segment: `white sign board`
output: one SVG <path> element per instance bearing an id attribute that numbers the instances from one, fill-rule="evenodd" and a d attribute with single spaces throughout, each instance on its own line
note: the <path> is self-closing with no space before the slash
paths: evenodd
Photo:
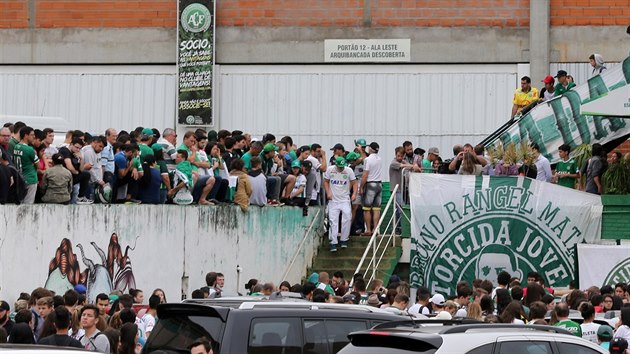
<path id="1" fill-rule="evenodd" d="M 621 282 L 625 283 L 630 281 L 630 247 L 626 245 L 600 245 L 578 244 L 577 251 L 578 256 L 580 289 L 585 289 L 591 286 L 597 286 L 610 285 L 614 287 L 614 285 Z"/>
<path id="2" fill-rule="evenodd" d="M 630 85 L 626 85 L 626 86 L 610 92 L 594 100 L 582 105 L 581 110 L 581 114 L 597 116 L 621 116 L 630 117 Z"/>
<path id="3" fill-rule="evenodd" d="M 410 62 L 410 39 L 327 39 L 325 42 L 325 62 Z"/>

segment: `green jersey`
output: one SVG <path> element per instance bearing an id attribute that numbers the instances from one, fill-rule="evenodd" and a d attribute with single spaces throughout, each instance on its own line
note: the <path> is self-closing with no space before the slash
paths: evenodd
<path id="1" fill-rule="evenodd" d="M 240 158 L 243 160 L 244 164 L 244 168 L 248 171 L 250 171 L 252 167 L 251 168 L 251 163 L 252 155 L 248 152 L 247 152 Z"/>
<path id="2" fill-rule="evenodd" d="M 556 97 L 561 95 L 565 93 L 572 88 L 576 86 L 575 83 L 571 82 L 569 82 L 566 88 L 560 83 L 557 84 L 554 89 L 554 96 Z"/>
<path id="3" fill-rule="evenodd" d="M 425 158 L 425 159 L 422 160 L 422 165 L 423 173 L 431 173 L 435 172 L 433 170 L 432 162 Z"/>
<path id="4" fill-rule="evenodd" d="M 561 161 L 557 163 L 556 168 L 556 174 L 558 178 L 557 184 L 563 186 L 570 188 L 575 188 L 575 184 L 576 178 L 574 177 L 568 177 L 560 178 L 560 176 L 570 174 L 578 174 L 578 168 L 576 162 L 572 159 L 570 159 L 566 161 Z"/>
<path id="5" fill-rule="evenodd" d="M 134 167 L 135 167 L 138 172 L 143 173 L 144 171 L 142 165 L 142 161 L 141 163 L 140 157 L 135 157 L 132 159 L 132 163 Z"/>
<path id="6" fill-rule="evenodd" d="M 188 161 L 182 161 L 176 165 L 176 169 L 182 173 L 187 177 L 188 181 L 188 185 L 189 187 L 193 187 L 194 186 L 193 181 L 193 168 L 194 166 Z"/>
<path id="7" fill-rule="evenodd" d="M 15 166 L 22 174 L 27 184 L 32 185 L 38 183 L 37 173 L 37 169 L 35 164 L 39 162 L 39 160 L 34 150 L 31 146 L 25 144 L 19 143 L 14 146 L 13 151 L 13 159 Z"/>
<path id="8" fill-rule="evenodd" d="M 579 337 L 582 337 L 582 332 L 580 324 L 577 323 L 573 321 L 567 319 L 559 322 L 554 325 L 555 326 L 564 328 L 575 335 Z"/>
<path id="9" fill-rule="evenodd" d="M 140 157 L 143 163 L 145 161 L 145 157 L 148 155 L 154 155 L 154 152 L 152 148 L 145 144 L 139 144 Z"/>
<path id="10" fill-rule="evenodd" d="M 188 157 L 192 156 L 193 153 L 191 149 L 188 148 L 185 144 L 181 144 L 178 150 L 183 150 L 187 151 L 188 155 Z M 197 171 L 198 169 L 199 168 L 191 163 L 192 169 L 192 171 Z M 194 161 L 200 161 L 199 157 L 196 153 Z"/>

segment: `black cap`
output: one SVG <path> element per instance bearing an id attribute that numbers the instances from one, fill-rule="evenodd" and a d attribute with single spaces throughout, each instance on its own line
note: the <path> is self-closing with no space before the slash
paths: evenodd
<path id="1" fill-rule="evenodd" d="M 370 149 L 374 151 L 378 152 L 379 148 L 380 148 L 378 143 L 377 142 L 373 142 L 369 144 Z"/>
<path id="2" fill-rule="evenodd" d="M 0 310 L 9 311 L 10 311 L 10 307 L 8 303 L 5 301 L 0 301 Z"/>
<path id="3" fill-rule="evenodd" d="M 301 162 L 301 166 L 307 168 L 312 168 L 312 162 L 308 160 L 305 160 Z"/>
<path id="4" fill-rule="evenodd" d="M 612 353 L 613 350 L 619 353 L 624 353 L 627 348 L 628 348 L 628 344 L 627 340 L 621 337 L 616 337 L 618 338 L 612 338 L 614 339 L 610 342 L 609 349 Z"/>
<path id="5" fill-rule="evenodd" d="M 567 76 L 567 72 L 563 70 L 560 70 L 556 73 L 558 74 L 554 77 L 556 78 L 560 77 Z"/>
<path id="6" fill-rule="evenodd" d="M 345 151 L 345 149 L 343 145 L 339 143 L 337 143 L 337 145 L 336 143 L 332 149 L 331 147 L 331 151 L 334 150 L 340 150 Z"/>

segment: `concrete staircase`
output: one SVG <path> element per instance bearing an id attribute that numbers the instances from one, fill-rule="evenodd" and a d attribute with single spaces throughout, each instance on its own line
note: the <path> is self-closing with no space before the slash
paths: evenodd
<path id="1" fill-rule="evenodd" d="M 308 271 L 306 278 L 313 272 L 320 272 L 325 271 L 329 273 L 331 277 L 334 272 L 340 271 L 344 274 L 344 278 L 349 280 L 354 273 L 369 242 L 370 237 L 360 236 L 351 236 L 348 247 L 344 249 L 338 246 L 338 252 L 330 252 L 330 242 L 326 239 L 322 242 L 319 248 L 312 267 Z M 391 246 L 391 240 L 386 246 L 384 240 L 376 255 L 380 255 L 384 247 L 387 247 L 385 254 L 381 260 L 377 272 L 376 278 L 384 280 L 386 284 L 399 261 L 402 252 L 401 241 L 401 236 L 395 236 L 395 246 Z M 365 274 L 365 269 L 371 259 L 372 251 L 370 250 L 360 272 Z M 383 236 L 379 236 L 375 241 L 378 243 Z"/>

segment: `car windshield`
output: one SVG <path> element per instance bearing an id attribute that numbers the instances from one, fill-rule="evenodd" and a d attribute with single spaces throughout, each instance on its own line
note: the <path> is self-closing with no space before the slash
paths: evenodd
<path id="1" fill-rule="evenodd" d="M 213 342 L 213 348 L 218 349 L 220 345 L 220 340 L 224 325 L 220 318 L 204 316 L 178 316 L 159 320 L 143 350 L 143 353 L 148 353 L 156 351 L 175 353 L 190 353 L 188 346 L 200 338 L 205 337 L 209 339 Z"/>

